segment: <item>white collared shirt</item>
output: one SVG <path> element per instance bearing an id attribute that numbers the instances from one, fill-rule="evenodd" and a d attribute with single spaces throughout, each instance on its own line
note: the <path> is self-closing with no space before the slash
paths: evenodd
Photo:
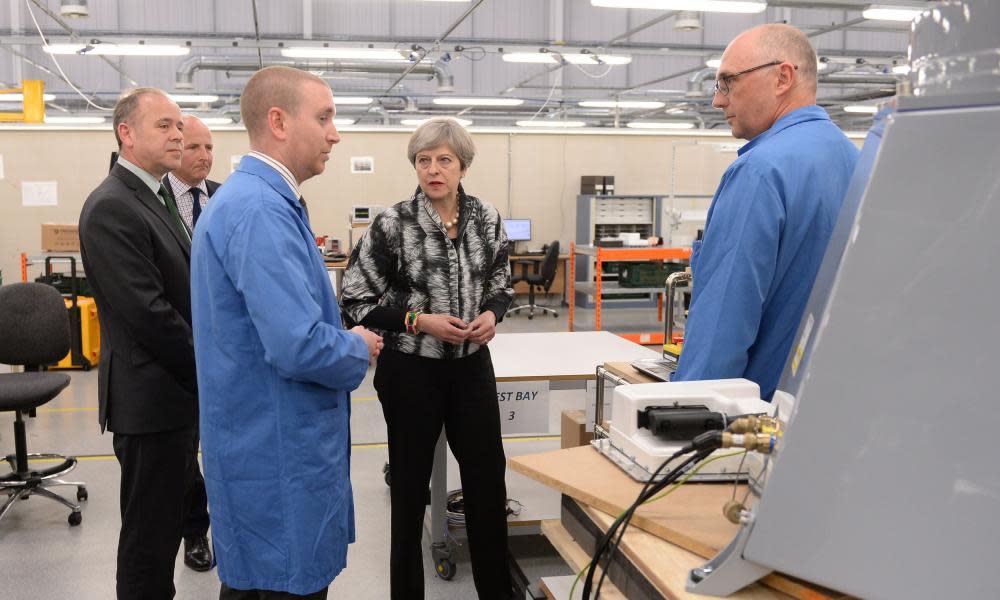
<path id="1" fill-rule="evenodd" d="M 296 199 L 301 199 L 301 193 L 296 182 L 294 177 L 288 168 L 275 159 L 258 151 L 251 151 L 248 155 L 264 162 L 276 170 L 288 184 Z"/>
<path id="2" fill-rule="evenodd" d="M 193 206 L 194 198 L 191 192 L 192 187 L 198 188 L 201 192 L 199 203 L 203 209 L 206 205 L 209 197 L 208 193 L 207 186 L 204 180 L 196 186 L 191 186 L 182 181 L 171 173 L 168 173 L 167 180 L 170 186 L 177 204 L 178 211 L 189 230 L 193 230 Z"/>

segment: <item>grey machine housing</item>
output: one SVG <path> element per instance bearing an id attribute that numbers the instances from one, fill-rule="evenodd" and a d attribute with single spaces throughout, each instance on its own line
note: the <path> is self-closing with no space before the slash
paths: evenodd
<path id="1" fill-rule="evenodd" d="M 692 572 L 687 589 L 711 595 L 727 595 L 772 569 L 855 596 L 867 598 L 1000 598 L 1000 580 L 995 573 L 1000 546 L 1000 471 L 994 442 L 1000 426 L 1000 330 L 1000 49 L 1000 1 L 972 0 L 940 2 L 912 22 L 910 46 L 912 96 L 901 97 L 873 157 L 870 177 L 854 199 L 848 195 L 791 353 L 802 352 L 794 373 L 789 360 L 779 388 L 792 394 L 797 402 L 759 501 L 732 544 L 712 562 Z"/>

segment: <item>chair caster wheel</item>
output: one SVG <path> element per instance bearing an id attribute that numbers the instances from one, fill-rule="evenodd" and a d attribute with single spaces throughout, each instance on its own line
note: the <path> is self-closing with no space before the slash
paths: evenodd
<path id="1" fill-rule="evenodd" d="M 435 570 L 439 578 L 447 581 L 453 579 L 457 570 L 456 564 L 446 559 L 442 559 L 437 561 Z"/>
<path id="2" fill-rule="evenodd" d="M 391 487 L 391 477 L 390 464 L 386 463 L 382 469 L 384 476 L 384 481 L 387 487 Z"/>
<path id="3" fill-rule="evenodd" d="M 76 496 L 78 501 L 87 501 L 89 496 L 88 497 L 88 492 L 86 488 L 82 486 L 79 486 L 77 492 Z"/>
<path id="4" fill-rule="evenodd" d="M 70 514 L 68 518 L 68 522 L 70 526 L 77 526 L 81 524 L 82 520 L 82 513 L 75 511 Z"/>

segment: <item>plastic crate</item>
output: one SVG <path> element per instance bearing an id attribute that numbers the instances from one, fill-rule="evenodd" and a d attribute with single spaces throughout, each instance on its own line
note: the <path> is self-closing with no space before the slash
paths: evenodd
<path id="1" fill-rule="evenodd" d="M 619 277 L 618 281 L 621 287 L 643 288 L 664 287 L 667 276 L 674 272 L 683 271 L 687 265 L 683 263 L 652 261 L 650 262 L 632 262 L 622 263 L 619 269 Z"/>
<path id="2" fill-rule="evenodd" d="M 93 298 L 78 296 L 77 305 L 80 317 L 80 355 L 85 361 L 74 361 L 72 349 L 65 357 L 53 366 L 53 368 L 63 369 L 84 368 L 85 370 L 98 365 L 100 358 L 100 330 L 96 304 Z M 72 309 L 72 300 L 67 298 L 64 301 L 68 311 Z"/>

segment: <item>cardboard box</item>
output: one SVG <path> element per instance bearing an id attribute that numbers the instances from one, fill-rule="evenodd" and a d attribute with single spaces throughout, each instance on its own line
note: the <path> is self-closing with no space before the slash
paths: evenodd
<path id="1" fill-rule="evenodd" d="M 593 438 L 593 432 L 586 431 L 586 413 L 582 410 L 566 410 L 561 412 L 561 424 L 560 428 L 561 438 L 560 448 L 564 449 L 569 448 L 588 445 Z"/>
<path id="2" fill-rule="evenodd" d="M 80 252 L 78 224 L 59 224 L 45 223 L 41 225 L 41 250 L 44 252 Z"/>

